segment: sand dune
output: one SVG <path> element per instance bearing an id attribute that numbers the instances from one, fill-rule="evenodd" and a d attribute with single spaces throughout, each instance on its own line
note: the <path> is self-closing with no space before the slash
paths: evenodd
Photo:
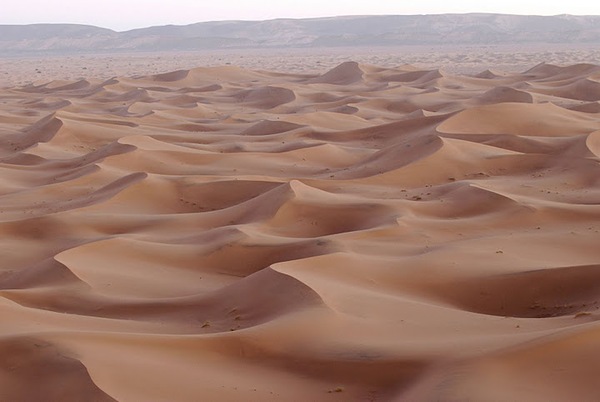
<path id="1" fill-rule="evenodd" d="M 529 400 L 534 401 L 599 400 L 595 377 L 598 370 L 600 295 L 600 67 L 589 64 L 565 66 L 541 64 L 517 74 L 490 69 L 469 76 L 405 65 L 396 68 L 346 62 L 323 72 L 290 74 L 230 66 L 197 68 L 137 76 L 48 81 L 4 88 L 0 93 L 0 245 L 4 253 L 0 267 L 0 401 L 196 401 L 200 400 L 347 401 Z"/>

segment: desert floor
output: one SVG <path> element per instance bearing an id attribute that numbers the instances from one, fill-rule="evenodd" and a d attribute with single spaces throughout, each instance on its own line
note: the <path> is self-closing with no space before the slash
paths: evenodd
<path id="1" fill-rule="evenodd" d="M 583 63 L 600 64 L 600 47 L 590 44 L 567 45 L 561 44 L 522 44 L 524 45 L 415 46 L 359 48 L 332 48 L 233 50 L 211 50 L 199 52 L 91 54 L 69 55 L 40 55 L 0 56 L 0 87 L 17 85 L 40 84 L 55 80 L 107 79 L 115 77 L 143 76 L 199 67 L 213 67 L 232 65 L 247 69 L 286 73 L 297 73 L 320 74 L 344 62 L 351 61 L 391 68 L 409 64 L 419 69 L 440 69 L 449 73 L 476 74 L 488 69 L 512 73 L 521 72 L 541 63 L 568 65 Z"/>
<path id="2" fill-rule="evenodd" d="M 0 401 L 467 401 L 600 401 L 597 378 L 600 367 L 600 71 L 598 50 L 492 48 L 361 51 L 241 53 L 51 56 L 0 59 L 0 312 Z"/>

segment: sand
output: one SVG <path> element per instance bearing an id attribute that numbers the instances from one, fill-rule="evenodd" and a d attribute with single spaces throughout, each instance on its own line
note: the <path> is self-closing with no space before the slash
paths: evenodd
<path id="1" fill-rule="evenodd" d="M 408 64 L 424 70 L 439 69 L 456 74 L 476 74 L 487 69 L 491 69 L 512 73 L 522 72 L 542 62 L 561 65 L 584 63 L 600 64 L 600 49 L 595 43 L 567 44 L 500 44 L 478 45 L 407 45 L 391 47 L 367 47 L 297 48 L 229 49 L 180 52 L 89 53 L 55 54 L 0 54 L 0 87 L 17 85 L 42 84 L 54 80 L 79 80 L 91 77 L 107 80 L 114 77 L 129 76 L 143 76 L 205 66 L 215 67 L 231 65 L 253 70 L 266 70 L 274 72 L 320 74 L 342 63 L 350 61 L 390 68 Z"/>
<path id="2" fill-rule="evenodd" d="M 113 77 L 90 74 L 80 79 L 17 79 L 0 90 L 0 315 L 0 401 L 389 401 L 597 401 L 600 397 L 596 378 L 600 367 L 600 249 L 600 66 L 540 64 L 514 73 L 493 69 L 466 74 L 406 65 L 392 67 L 347 61 L 318 72 L 285 72 L 228 65 Z"/>

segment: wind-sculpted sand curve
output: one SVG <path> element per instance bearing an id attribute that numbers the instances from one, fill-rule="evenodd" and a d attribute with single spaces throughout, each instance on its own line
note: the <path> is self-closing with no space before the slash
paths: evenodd
<path id="1" fill-rule="evenodd" d="M 489 70 L 469 77 L 411 67 L 385 68 L 348 62 L 322 74 L 290 74 L 246 70 L 232 66 L 196 68 L 151 76 L 59 81 L 0 90 L 0 317 L 0 400 L 13 401 L 342 401 L 574 401 L 599 401 L 600 326 L 600 67 L 593 65 L 558 66 L 542 64 L 516 75 Z"/>

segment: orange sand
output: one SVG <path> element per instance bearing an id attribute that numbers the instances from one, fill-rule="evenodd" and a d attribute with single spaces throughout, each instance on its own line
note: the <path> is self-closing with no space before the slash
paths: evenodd
<path id="1" fill-rule="evenodd" d="M 600 397 L 596 376 L 600 369 L 600 248 L 600 66 L 579 64 L 566 67 L 542 64 L 522 73 L 485 72 L 469 76 L 407 66 L 392 68 L 346 62 L 322 74 L 274 73 L 231 66 L 191 69 L 144 77 L 46 82 L 0 90 L 0 250 L 0 401 L 334 401 L 597 401 Z"/>

